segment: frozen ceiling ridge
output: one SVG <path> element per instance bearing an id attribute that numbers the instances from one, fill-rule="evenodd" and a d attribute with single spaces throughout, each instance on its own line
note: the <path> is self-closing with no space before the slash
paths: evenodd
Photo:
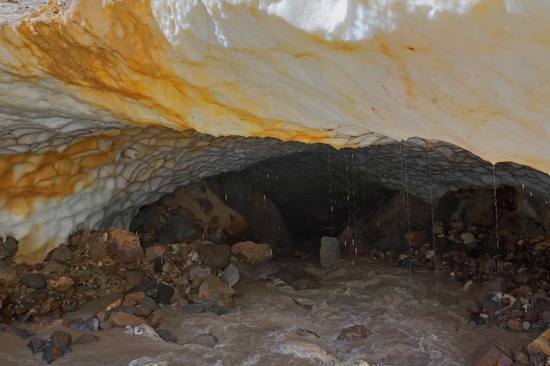
<path id="1" fill-rule="evenodd" d="M 22 22 L 5 14 L 0 31 L 0 174 L 0 234 L 21 238 L 19 258 L 41 258 L 72 230 L 83 225 L 97 226 L 107 219 L 124 226 L 137 207 L 178 185 L 231 169 L 237 170 L 262 159 L 303 149 L 302 145 L 279 146 L 275 140 L 215 139 L 181 131 L 191 130 L 216 136 L 274 137 L 284 141 L 321 142 L 338 147 L 359 147 L 415 138 L 452 144 L 490 162 L 510 161 L 549 173 L 550 127 L 546 120 L 550 110 L 550 63 L 550 3 L 546 1 L 467 0 L 281 1 L 76 0 L 71 2 L 51 1 L 45 6 L 33 9 Z"/>

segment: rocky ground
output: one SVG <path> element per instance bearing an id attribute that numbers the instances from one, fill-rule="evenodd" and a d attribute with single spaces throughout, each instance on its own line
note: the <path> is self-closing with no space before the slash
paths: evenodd
<path id="1" fill-rule="evenodd" d="M 175 194 L 145 209 L 132 224 L 138 233 L 115 228 L 104 231 L 84 230 L 72 235 L 66 243 L 53 250 L 42 263 L 34 265 L 15 264 L 17 241 L 10 237 L 0 244 L 0 329 L 28 340 L 29 352 L 41 353 L 45 362 L 52 362 L 70 350 L 73 344 L 95 342 L 101 331 L 119 327 L 133 334 L 142 334 L 169 342 L 176 342 L 178 337 L 162 327 L 168 312 L 223 314 L 234 307 L 239 294 L 233 288 L 236 282 L 259 281 L 295 291 L 315 288 L 320 284 L 316 276 L 300 267 L 269 263 L 276 243 L 266 240 L 270 244 L 239 240 L 249 231 L 247 215 L 256 215 L 260 206 L 274 214 L 263 224 L 272 228 L 273 221 L 280 223 L 275 206 L 251 202 L 248 209 L 238 212 L 226 206 L 214 191 L 200 185 Z M 332 243 L 336 243 L 334 257 L 327 259 L 321 251 L 321 264 L 328 266 L 342 256 L 349 260 L 366 257 L 415 272 L 435 271 L 436 276 L 455 278 L 470 296 L 461 316 L 455 316 L 457 329 L 464 326 L 530 335 L 534 342 L 518 344 L 512 349 L 503 349 L 495 344 L 481 344 L 472 354 L 473 365 L 545 365 L 550 354 L 550 314 L 549 279 L 550 238 L 547 232 L 547 207 L 524 198 L 514 190 L 502 191 L 495 210 L 493 192 L 472 190 L 455 193 L 450 203 L 443 199 L 433 215 L 431 206 L 397 194 L 389 196 L 377 204 L 378 209 L 359 217 Z M 87 302 L 114 295 L 113 302 L 86 318 L 67 318 L 69 314 Z M 343 328 L 339 340 L 347 342 L 367 338 L 369 331 L 363 324 Z M 33 337 L 33 330 L 49 328 L 53 325 L 67 327 L 67 331 L 57 329 L 48 337 Z M 216 341 L 207 333 L 195 342 L 210 344 Z M 73 342 L 69 330 L 81 332 L 81 336 Z M 298 329 L 305 336 L 315 336 L 315 331 Z M 288 252 L 294 257 L 307 255 L 295 250 Z M 406 207 L 415 211 L 414 215 L 407 216 Z M 280 228 L 271 237 L 278 237 Z M 179 222 L 171 228 L 170 222 Z"/>

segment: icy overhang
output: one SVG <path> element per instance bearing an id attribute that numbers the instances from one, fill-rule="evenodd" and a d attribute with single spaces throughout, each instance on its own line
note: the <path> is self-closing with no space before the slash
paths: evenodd
<path id="1" fill-rule="evenodd" d="M 131 215 L 137 204 L 143 204 L 176 184 L 192 180 L 184 162 L 196 162 L 189 151 L 217 151 L 212 155 L 235 160 L 235 166 L 210 158 L 225 169 L 242 169 L 245 165 L 273 155 L 250 142 L 216 141 L 227 154 L 209 148 L 209 139 L 196 143 L 200 148 L 187 149 L 195 137 L 179 137 L 175 131 L 193 130 L 217 136 L 240 135 L 355 147 L 389 143 L 414 137 L 454 144 L 492 163 L 510 161 L 549 173 L 549 114 L 550 4 L 545 0 L 412 1 L 270 1 L 82 0 L 69 3 L 54 1 L 34 11 L 21 25 L 5 24 L 0 29 L 0 111 L 1 153 L 0 234 L 22 238 L 21 255 L 41 255 L 79 225 L 98 225 L 115 206 Z M 195 179 L 218 173 L 220 169 L 204 169 Z M 275 155 L 295 149 L 294 145 L 277 150 Z M 156 126 L 160 129 L 141 131 L 135 127 Z M 492 175 L 483 173 L 488 185 Z"/>

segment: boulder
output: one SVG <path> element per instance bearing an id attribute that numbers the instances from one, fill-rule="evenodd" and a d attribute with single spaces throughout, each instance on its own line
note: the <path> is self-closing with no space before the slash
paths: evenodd
<path id="1" fill-rule="evenodd" d="M 134 269 L 138 268 L 143 258 L 143 251 L 138 236 L 126 230 L 114 227 L 110 227 L 109 231 L 107 245 L 107 252 L 111 258 L 115 260 L 118 265 L 127 269 Z"/>
<path id="2" fill-rule="evenodd" d="M 325 236 L 321 238 L 320 255 L 320 263 L 321 267 L 326 268 L 330 267 L 334 263 L 341 258 L 340 245 L 338 238 Z"/>
<path id="3" fill-rule="evenodd" d="M 235 244 L 231 247 L 231 251 L 234 256 L 238 258 L 240 262 L 245 262 L 251 265 L 255 265 L 266 262 L 273 257 L 271 246 L 267 244 L 257 244 L 251 241 L 246 241 Z"/>

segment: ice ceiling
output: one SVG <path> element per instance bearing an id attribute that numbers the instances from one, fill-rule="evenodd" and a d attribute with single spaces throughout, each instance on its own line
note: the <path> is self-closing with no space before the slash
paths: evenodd
<path id="1" fill-rule="evenodd" d="M 248 0 L 92 0 L 56 1 L 22 0 L 15 4 L 1 4 L 0 57 L 0 235 L 20 238 L 18 257 L 23 261 L 39 260 L 77 227 L 114 224 L 126 227 L 139 206 L 150 202 L 174 187 L 224 172 L 241 170 L 263 160 L 318 149 L 304 143 L 322 142 L 337 147 L 362 147 L 356 167 L 372 182 L 397 190 L 403 183 L 403 163 L 408 167 L 407 183 L 412 194 L 426 199 L 428 178 L 436 196 L 458 187 L 503 184 L 525 185 L 546 196 L 550 186 L 550 124 L 546 122 L 550 112 L 550 2 L 509 0 Z M 493 174 L 493 162 L 514 162 Z"/>

